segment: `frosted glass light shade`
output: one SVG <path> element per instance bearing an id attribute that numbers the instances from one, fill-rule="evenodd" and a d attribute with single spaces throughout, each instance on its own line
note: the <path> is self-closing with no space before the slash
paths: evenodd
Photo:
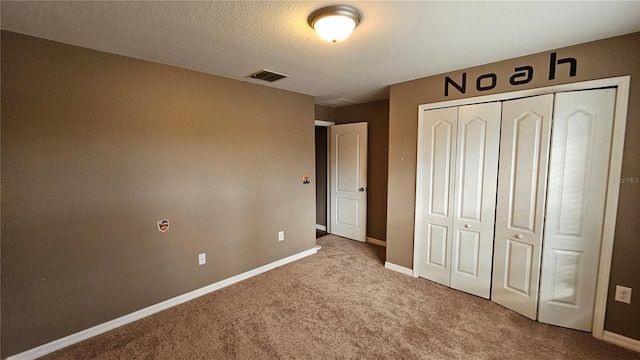
<path id="1" fill-rule="evenodd" d="M 309 25 L 314 28 L 320 37 L 325 40 L 331 42 L 338 42 L 344 40 L 351 34 L 358 24 L 360 20 L 360 13 L 355 9 L 351 7 L 342 5 L 337 5 L 319 9 L 315 11 L 309 16 L 308 21 Z"/>
<path id="2" fill-rule="evenodd" d="M 316 21 L 314 25 L 314 28 L 320 37 L 325 40 L 331 42 L 340 42 L 348 37 L 356 27 L 356 23 L 353 19 L 340 15 L 336 15 L 334 16 L 330 16 L 324 17 Z"/>

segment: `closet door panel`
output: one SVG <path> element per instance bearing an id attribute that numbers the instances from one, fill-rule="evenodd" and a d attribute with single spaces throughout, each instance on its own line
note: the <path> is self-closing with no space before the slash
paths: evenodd
<path id="1" fill-rule="evenodd" d="M 454 268 L 455 276 L 459 276 L 461 274 L 477 279 L 479 272 L 479 265 L 481 261 L 480 252 L 480 233 L 473 231 L 457 230 L 456 239 L 453 245 L 454 251 Z M 453 280 L 454 275 L 452 273 L 452 287 L 459 288 L 461 285 Z M 464 288 L 459 290 L 464 290 Z"/>
<path id="2" fill-rule="evenodd" d="M 418 276 L 449 286 L 450 282 L 450 265 L 451 250 L 453 209 L 453 181 L 455 169 L 455 141 L 457 126 L 457 107 L 424 111 L 422 130 L 422 157 L 420 165 L 422 169 L 421 180 L 422 196 L 420 200 L 423 205 L 419 219 L 419 236 L 420 247 Z"/>
<path id="3" fill-rule="evenodd" d="M 497 179 L 501 110 L 501 102 L 460 106 L 458 113 L 458 125 L 456 149 L 455 203 L 453 221 L 454 240 L 452 244 L 452 258 L 451 287 L 463 291 L 486 298 L 490 297 Z"/>
<path id="4" fill-rule="evenodd" d="M 591 331 L 594 306 L 607 185 L 616 89 L 602 89 L 556 94 L 549 172 L 547 206 L 540 290 L 539 321 L 585 331 Z"/>
<path id="5" fill-rule="evenodd" d="M 553 94 L 503 102 L 500 162 L 495 229 L 495 243 L 492 294 L 492 300 L 534 320 L 537 316 L 538 292 L 543 225 L 551 119 L 553 104 Z"/>

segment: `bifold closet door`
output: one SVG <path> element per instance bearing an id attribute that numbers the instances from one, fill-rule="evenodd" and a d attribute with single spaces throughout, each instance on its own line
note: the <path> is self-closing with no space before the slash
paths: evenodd
<path id="1" fill-rule="evenodd" d="M 553 104 L 553 94 L 545 95 L 503 102 L 500 160 L 496 216 L 494 260 L 492 290 L 492 300 L 523 315 L 535 320 L 537 315 L 541 247 L 542 243 L 544 204 L 546 188 L 551 119 Z"/>
<path id="2" fill-rule="evenodd" d="M 488 299 L 490 294 L 494 223 L 500 126 L 501 103 L 489 103 L 425 111 L 422 124 L 421 175 L 421 206 L 419 233 L 420 251 L 418 276 Z"/>
<path id="3" fill-rule="evenodd" d="M 494 234 L 499 145 L 500 135 L 501 102 L 459 106 L 456 148 L 456 165 L 451 257 L 452 261 L 450 287 L 486 298 L 490 297 Z"/>
<path id="4" fill-rule="evenodd" d="M 419 215 L 419 239 L 420 245 L 418 276 L 449 286 L 450 282 L 451 235 L 451 228 L 453 220 L 454 176 L 455 172 L 455 143 L 458 111 L 457 107 L 424 111 L 422 130 L 419 134 L 422 138 L 422 156 L 419 160 L 421 171 L 421 196 L 418 200 L 422 205 L 422 210 Z"/>
<path id="5" fill-rule="evenodd" d="M 600 89 L 556 94 L 548 182 L 547 208 L 544 239 L 538 320 L 542 322 L 590 332 L 592 325 L 607 186 L 616 89 Z"/>

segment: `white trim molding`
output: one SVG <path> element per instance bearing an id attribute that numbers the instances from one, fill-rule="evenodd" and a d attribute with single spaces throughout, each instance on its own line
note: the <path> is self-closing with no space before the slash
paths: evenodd
<path id="1" fill-rule="evenodd" d="M 617 88 L 609 172 L 609 180 L 607 190 L 602 238 L 593 319 L 592 335 L 599 339 L 603 339 L 604 333 L 604 324 L 614 241 L 614 236 L 620 185 L 620 181 L 611 181 L 611 179 L 620 179 L 622 170 L 622 163 L 630 86 L 630 76 L 619 76 L 621 77 L 608 78 L 565 84 L 483 96 L 419 105 L 418 110 L 418 134 L 422 133 L 424 114 L 426 110 L 521 98 L 555 93 L 612 87 Z M 417 278 L 420 267 L 419 258 L 420 252 L 421 216 L 423 209 L 420 200 L 425 190 L 421 185 L 422 164 L 419 160 L 423 157 L 423 137 L 417 137 L 416 191 L 414 234 L 413 276 Z"/>
<path id="2" fill-rule="evenodd" d="M 315 126 L 320 126 L 327 127 L 335 125 L 335 122 L 326 121 L 322 120 L 315 120 Z"/>
<path id="3" fill-rule="evenodd" d="M 405 267 L 388 262 L 385 262 L 385 268 L 413 277 L 413 270 Z"/>
<path id="4" fill-rule="evenodd" d="M 370 237 L 367 237 L 365 241 L 374 245 L 383 246 L 381 247 L 386 247 L 386 241 L 385 241 Z"/>
<path id="5" fill-rule="evenodd" d="M 620 335 L 619 334 L 607 331 L 604 331 L 602 340 L 628 349 L 636 352 L 640 352 L 640 340 L 637 340 Z"/>
<path id="6" fill-rule="evenodd" d="M 129 314 L 70 335 L 15 355 L 5 358 L 8 360 L 29 360 L 38 358 L 79 342 L 133 322 L 178 305 L 260 274 L 303 258 L 317 253 L 317 247 L 301 252 L 254 269 L 231 277 L 209 285 L 150 306 Z"/>
<path id="7" fill-rule="evenodd" d="M 316 224 L 316 230 L 325 231 L 325 232 L 327 231 L 327 227 L 324 225 Z"/>

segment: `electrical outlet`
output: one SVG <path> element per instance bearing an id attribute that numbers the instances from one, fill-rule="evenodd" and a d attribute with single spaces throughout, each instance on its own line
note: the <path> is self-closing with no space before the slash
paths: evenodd
<path id="1" fill-rule="evenodd" d="M 283 241 L 284 239 L 284 231 L 279 231 L 278 234 L 278 241 Z"/>
<path id="2" fill-rule="evenodd" d="M 624 303 L 630 304 L 631 300 L 632 288 L 617 285 L 616 288 L 615 297 L 615 301 L 618 301 Z"/>
<path id="3" fill-rule="evenodd" d="M 203 265 L 206 264 L 206 253 L 202 253 L 198 255 L 198 263 L 199 265 Z"/>

